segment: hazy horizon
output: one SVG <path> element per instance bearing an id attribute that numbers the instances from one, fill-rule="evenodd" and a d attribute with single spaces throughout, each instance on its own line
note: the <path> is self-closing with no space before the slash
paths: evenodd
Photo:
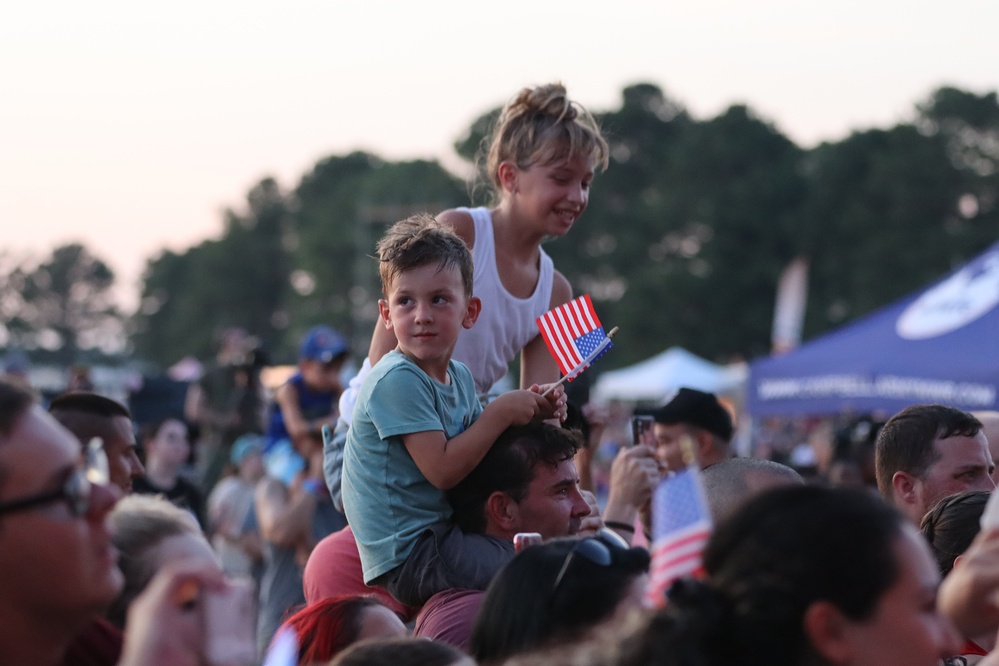
<path id="1" fill-rule="evenodd" d="M 452 0 L 419 4 L 396 2 L 177 2 L 165 7 L 114 0 L 78 3 L 59 0 L 7 8 L 0 23 L 0 58 L 5 100 L 0 112 L 0 214 L 7 253 L 43 257 L 57 245 L 78 240 L 114 268 L 126 305 L 134 305 L 141 268 L 160 249 L 181 250 L 222 231 L 222 210 L 241 206 L 250 187 L 269 174 L 289 189 L 322 157 L 364 149 L 391 160 L 425 158 L 456 165 L 452 144 L 479 114 L 509 99 L 521 86 L 562 79 L 572 97 L 596 112 L 619 107 L 621 89 L 635 82 L 655 83 L 698 118 L 712 117 L 732 104 L 746 104 L 802 147 L 841 139 L 854 130 L 890 126 L 913 116 L 914 106 L 943 84 L 982 93 L 999 89 L 998 46 L 993 34 L 999 5 L 981 0 L 958 0 L 946 6 L 888 0 L 873 3 L 848 0 L 831 7 L 767 0 L 749 5 L 731 0 L 712 0 L 692 6 L 641 0 L 554 7 L 517 0 L 486 8 Z"/>

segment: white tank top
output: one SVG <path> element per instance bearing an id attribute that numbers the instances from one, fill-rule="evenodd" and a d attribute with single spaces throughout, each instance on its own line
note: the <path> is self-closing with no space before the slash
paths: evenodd
<path id="1" fill-rule="evenodd" d="M 461 332 L 452 357 L 468 366 L 474 378 L 477 392 L 483 394 L 507 373 L 508 365 L 517 355 L 539 332 L 535 320 L 550 308 L 554 268 L 551 258 L 541 248 L 540 253 L 540 275 L 532 295 L 525 299 L 516 298 L 504 288 L 498 275 L 491 215 L 488 208 L 458 208 L 472 217 L 475 233 L 473 246 L 474 278 L 473 292 L 482 302 L 481 312 L 475 326 Z"/>

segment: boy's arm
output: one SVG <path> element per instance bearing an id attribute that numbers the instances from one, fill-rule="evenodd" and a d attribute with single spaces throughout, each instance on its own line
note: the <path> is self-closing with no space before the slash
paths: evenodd
<path id="1" fill-rule="evenodd" d="M 445 436 L 444 432 L 439 430 L 413 433 L 402 435 L 403 443 L 419 469 L 431 484 L 442 490 L 450 489 L 464 478 L 478 464 L 501 433 L 509 426 L 524 425 L 533 421 L 552 417 L 555 411 L 549 400 L 532 391 L 519 390 L 505 393 L 487 405 L 480 416 L 463 432 L 449 440 Z"/>
<path id="2" fill-rule="evenodd" d="M 333 424 L 333 414 L 332 403 L 328 420 L 311 422 L 303 415 L 299 402 L 299 395 L 295 386 L 289 382 L 279 387 L 275 393 L 275 400 L 281 412 L 287 432 L 297 451 L 304 456 L 308 449 L 307 445 L 309 438 L 317 441 L 320 436 L 322 424 Z"/>
<path id="3" fill-rule="evenodd" d="M 293 547 L 309 536 L 312 518 L 316 505 L 316 497 L 310 493 L 304 492 L 291 493 L 279 480 L 265 476 L 259 483 L 255 492 L 255 508 L 262 538 L 279 546 Z"/>

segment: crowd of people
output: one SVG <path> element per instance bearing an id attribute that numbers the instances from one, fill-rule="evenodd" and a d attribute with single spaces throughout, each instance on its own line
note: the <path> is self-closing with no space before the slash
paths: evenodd
<path id="1" fill-rule="evenodd" d="M 0 635 L 0 665 L 417 664 L 728 664 L 999 664 L 994 648 L 999 617 L 999 507 L 988 507 L 996 472 L 991 445 L 999 447 L 999 413 L 970 414 L 946 405 L 913 405 L 866 432 L 876 488 L 830 464 L 821 470 L 735 454 L 733 413 L 716 395 L 686 387 L 637 419 L 652 425 L 612 451 L 605 493 L 593 481 L 604 425 L 599 406 L 575 403 L 534 323 L 538 316 L 572 298 L 572 289 L 541 247 L 542 239 L 564 236 L 586 208 L 593 173 L 607 167 L 608 148 L 594 119 L 557 84 L 522 90 L 498 118 L 486 165 L 497 196 L 493 208 L 462 208 L 408 218 L 393 225 L 376 247 L 382 286 L 378 323 L 359 373 L 345 386 L 340 382 L 351 350 L 335 329 L 316 325 L 301 339 L 297 371 L 268 397 L 247 354 L 246 334 L 234 328 L 221 337 L 218 358 L 189 389 L 183 412 L 151 423 L 134 424 L 128 405 L 80 386 L 43 403 L 25 382 L 0 378 Z M 660 484 L 693 469 L 713 527 L 696 573 L 679 578 L 650 605 L 650 574 Z M 493 395 L 492 388 L 519 355 L 519 388 Z"/>

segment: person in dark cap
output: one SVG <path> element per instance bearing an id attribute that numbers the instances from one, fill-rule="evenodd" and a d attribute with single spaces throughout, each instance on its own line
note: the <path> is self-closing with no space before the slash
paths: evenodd
<path id="1" fill-rule="evenodd" d="M 656 456 L 666 469 L 678 469 L 684 466 L 683 438 L 690 437 L 698 465 L 703 468 L 732 457 L 730 444 L 734 430 L 732 418 L 727 409 L 722 406 L 714 394 L 689 388 L 680 388 L 676 394 L 654 413 L 655 423 L 653 429 L 656 441 Z"/>

